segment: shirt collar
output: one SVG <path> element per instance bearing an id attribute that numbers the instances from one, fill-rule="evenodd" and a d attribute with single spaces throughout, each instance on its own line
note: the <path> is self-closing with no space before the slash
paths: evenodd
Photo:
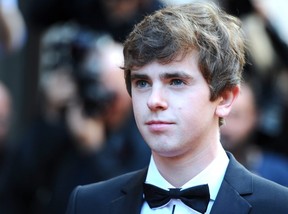
<path id="1" fill-rule="evenodd" d="M 219 152 L 215 159 L 203 170 L 197 175 L 182 186 L 182 188 L 187 188 L 203 184 L 208 184 L 209 186 L 210 195 L 210 199 L 215 200 L 218 192 L 220 188 L 222 182 L 229 162 L 229 160 L 224 150 L 220 152 Z M 145 182 L 160 187 L 160 188 L 168 190 L 170 188 L 176 188 L 164 179 L 158 170 L 153 158 L 153 156 L 151 156 L 147 175 L 146 180 Z"/>

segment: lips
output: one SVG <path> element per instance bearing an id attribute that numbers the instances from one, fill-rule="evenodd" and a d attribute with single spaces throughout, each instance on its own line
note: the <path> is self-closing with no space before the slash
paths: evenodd
<path id="1" fill-rule="evenodd" d="M 163 121 L 155 120 L 156 121 L 153 120 L 151 121 L 146 122 L 146 125 L 151 125 L 164 124 L 172 124 L 172 122 Z"/>
<path id="2" fill-rule="evenodd" d="M 175 123 L 167 121 L 152 120 L 145 123 L 145 125 L 147 125 L 149 130 L 152 132 L 162 132 L 168 130 L 168 128 L 169 128 Z"/>

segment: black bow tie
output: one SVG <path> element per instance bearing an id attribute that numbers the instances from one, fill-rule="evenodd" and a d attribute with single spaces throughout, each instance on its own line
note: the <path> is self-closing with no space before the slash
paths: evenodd
<path id="1" fill-rule="evenodd" d="M 150 207 L 150 208 L 154 208 L 162 206 L 166 204 L 172 199 L 179 199 L 185 204 L 195 210 L 204 214 L 207 209 L 208 204 L 210 199 L 209 188 L 207 184 L 193 187 L 186 189 L 182 190 L 179 188 L 173 188 L 168 191 L 165 190 L 157 187 L 153 185 L 144 183 L 143 190 L 145 199 Z"/>

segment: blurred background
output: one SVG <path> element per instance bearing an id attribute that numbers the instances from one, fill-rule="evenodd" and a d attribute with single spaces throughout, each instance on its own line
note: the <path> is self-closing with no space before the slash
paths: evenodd
<path id="1" fill-rule="evenodd" d="M 135 24 L 148 14 L 168 4 L 184 4 L 194 0 L 4 0 L 0 0 L 0 213 L 64 213 L 70 192 L 75 186 L 102 180 L 126 172 L 145 167 L 149 160 L 150 153 L 135 125 L 131 111 L 131 102 L 126 90 L 120 67 L 123 61 L 122 54 L 122 43 Z M 234 154 L 238 160 L 253 172 L 288 187 L 288 20 L 288 2 L 284 0 L 212 0 L 227 12 L 238 17 L 242 20 L 249 50 L 245 70 L 243 91 L 233 111 L 226 121 L 226 125 L 221 128 L 221 141 L 226 149 Z"/>

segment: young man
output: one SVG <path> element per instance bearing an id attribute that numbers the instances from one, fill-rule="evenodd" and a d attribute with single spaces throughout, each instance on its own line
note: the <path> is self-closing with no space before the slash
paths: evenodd
<path id="1" fill-rule="evenodd" d="M 249 172 L 237 162 L 231 154 L 225 152 L 219 140 L 219 129 L 224 117 L 229 114 L 233 102 L 239 93 L 242 69 L 245 62 L 243 36 L 237 19 L 226 14 L 214 5 L 195 3 L 186 5 L 163 8 L 136 25 L 133 31 L 128 37 L 124 45 L 124 69 L 127 88 L 132 98 L 134 112 L 138 128 L 152 151 L 152 157 L 148 168 L 99 183 L 77 188 L 73 193 L 67 210 L 67 214 L 90 213 L 193 213 L 244 213 L 288 213 L 288 189 L 254 175 Z M 188 192 L 191 186 L 194 192 Z"/>

